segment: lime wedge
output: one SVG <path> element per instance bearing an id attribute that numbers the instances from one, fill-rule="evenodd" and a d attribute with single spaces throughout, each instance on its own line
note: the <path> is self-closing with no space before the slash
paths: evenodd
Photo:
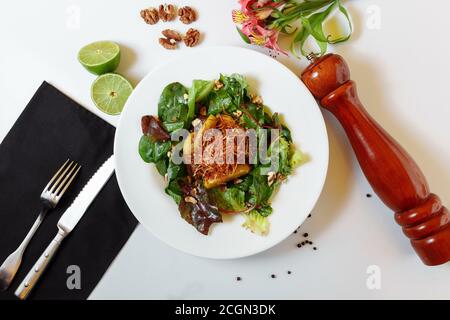
<path id="1" fill-rule="evenodd" d="M 98 77 L 91 86 L 91 97 L 96 106 L 102 111 L 108 114 L 113 115 L 120 114 L 128 98 L 132 92 L 133 88 L 129 81 L 119 74 L 112 73 L 108 73 Z"/>
<path id="2" fill-rule="evenodd" d="M 109 41 L 98 41 L 90 44 L 84 47 L 79 51 L 78 55 L 78 59 L 81 64 L 90 72 L 97 75 L 101 75 L 110 72 L 114 72 L 119 64 L 120 60 L 120 47 L 116 43 Z"/>

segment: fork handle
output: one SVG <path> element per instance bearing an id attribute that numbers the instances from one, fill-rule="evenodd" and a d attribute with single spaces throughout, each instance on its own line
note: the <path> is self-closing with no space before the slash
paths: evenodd
<path id="1" fill-rule="evenodd" d="M 22 242 L 16 250 L 8 256 L 0 267 L 0 290 L 3 291 L 7 289 L 12 281 L 20 266 L 24 252 L 30 241 L 44 219 L 49 208 L 43 207 L 41 211 L 37 218 Z"/>
<path id="2" fill-rule="evenodd" d="M 29 294 L 36 284 L 43 273 L 65 237 L 66 233 L 61 230 L 59 230 L 56 236 L 45 250 L 33 267 L 29 272 L 25 278 L 16 290 L 15 295 L 21 299 L 26 299 Z"/>

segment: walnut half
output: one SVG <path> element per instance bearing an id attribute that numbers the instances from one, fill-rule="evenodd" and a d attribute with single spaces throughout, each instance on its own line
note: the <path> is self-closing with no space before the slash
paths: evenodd
<path id="1" fill-rule="evenodd" d="M 162 35 L 166 38 L 161 38 L 160 37 L 159 42 L 164 48 L 169 50 L 173 50 L 177 48 L 177 43 L 182 40 L 182 37 L 177 31 L 169 29 L 166 29 L 162 31 Z"/>
<path id="2" fill-rule="evenodd" d="M 162 46 L 166 49 L 171 50 L 173 50 L 177 48 L 177 42 L 175 40 L 166 38 L 159 38 L 159 42 L 161 46 Z"/>
<path id="3" fill-rule="evenodd" d="M 196 13 L 191 7 L 187 6 L 183 7 L 178 10 L 178 16 L 180 17 L 180 21 L 185 24 L 189 24 L 195 21 L 197 17 L 196 14 Z"/>
<path id="4" fill-rule="evenodd" d="M 198 30 L 191 28 L 187 31 L 187 32 L 184 38 L 184 42 L 187 47 L 193 47 L 197 45 L 199 43 L 200 39 L 200 33 Z"/>
<path id="5" fill-rule="evenodd" d="M 160 5 L 159 8 L 159 17 L 160 17 L 162 21 L 166 22 L 167 21 L 171 21 L 175 19 L 176 15 L 176 10 L 174 6 L 175 5 L 169 4 L 170 5 L 164 4 L 166 5 Z"/>
<path id="6" fill-rule="evenodd" d="M 180 34 L 177 31 L 169 29 L 166 29 L 162 31 L 162 33 L 166 38 L 176 40 L 174 41 L 178 41 L 177 42 L 182 40 L 182 38 Z"/>
<path id="7" fill-rule="evenodd" d="M 154 8 L 148 8 L 140 11 L 140 14 L 144 21 L 148 24 L 152 25 L 156 24 L 159 20 L 159 16 L 158 12 L 159 11 Z"/>

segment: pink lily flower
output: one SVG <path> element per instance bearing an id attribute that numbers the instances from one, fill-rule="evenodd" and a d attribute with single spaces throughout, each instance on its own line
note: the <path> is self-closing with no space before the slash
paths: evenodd
<path id="1" fill-rule="evenodd" d="M 270 49 L 280 52 L 286 55 L 289 55 L 285 51 L 280 48 L 278 44 L 279 30 L 269 30 L 257 25 L 249 36 L 251 42 L 256 45 L 263 46 Z"/>

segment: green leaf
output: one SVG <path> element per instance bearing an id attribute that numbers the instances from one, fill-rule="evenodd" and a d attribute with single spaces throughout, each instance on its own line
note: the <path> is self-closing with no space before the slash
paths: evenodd
<path id="1" fill-rule="evenodd" d="M 169 132 L 173 133 L 174 132 L 180 129 L 184 128 L 184 122 L 175 122 L 173 123 L 163 123 L 164 128 Z"/>
<path id="2" fill-rule="evenodd" d="M 224 189 L 220 187 L 212 189 L 208 191 L 208 195 L 210 199 L 214 204 L 216 206 L 222 211 L 227 211 L 238 212 L 246 210 L 245 199 L 245 192 L 238 188 L 233 186 L 234 187 L 229 187 Z"/>
<path id="3" fill-rule="evenodd" d="M 268 204 L 274 190 L 274 185 L 270 186 L 268 184 L 268 176 L 261 174 L 261 170 L 259 168 L 255 168 L 251 173 L 253 177 L 253 182 L 249 189 L 247 196 L 248 197 L 247 201 L 251 204 L 257 206 L 264 206 Z"/>
<path id="4" fill-rule="evenodd" d="M 170 159 L 167 169 L 167 177 L 169 181 L 171 181 L 177 178 L 180 178 L 186 176 L 186 168 L 184 163 L 178 164 L 178 165 L 173 162 Z"/>
<path id="5" fill-rule="evenodd" d="M 294 169 L 301 165 L 303 162 L 304 157 L 302 152 L 300 151 L 302 150 L 295 149 L 295 148 L 292 144 L 291 147 L 291 151 L 290 158 L 289 162 L 292 169 Z"/>
<path id="6" fill-rule="evenodd" d="M 216 115 L 225 111 L 226 110 L 231 110 L 235 111 L 236 108 L 233 103 L 232 99 L 226 91 L 222 88 L 221 90 L 215 91 L 212 92 L 210 97 L 208 111 L 208 115 Z"/>
<path id="7" fill-rule="evenodd" d="M 241 106 L 240 109 L 243 113 L 242 114 L 241 120 L 240 120 L 246 128 L 256 129 L 257 127 L 261 127 L 265 122 L 265 115 L 263 107 L 252 103 L 249 103 L 245 106 Z"/>
<path id="8" fill-rule="evenodd" d="M 300 17 L 303 33 L 299 42 L 302 55 L 308 55 L 304 50 L 304 45 L 307 39 L 310 35 L 314 38 L 320 50 L 320 55 L 322 55 L 326 52 L 328 40 L 323 31 L 323 23 L 324 21 L 332 11 L 334 9 L 335 3 L 333 3 L 325 10 L 321 12 L 313 14 L 308 17 Z"/>
<path id="9" fill-rule="evenodd" d="M 293 40 L 291 44 L 291 51 L 295 57 L 299 58 L 301 54 L 302 55 L 306 56 L 308 54 L 303 50 L 306 39 L 311 35 L 305 27 L 302 27 L 297 33 Z M 298 46 L 300 49 L 300 54 L 298 53 L 297 48 Z"/>
<path id="10" fill-rule="evenodd" d="M 281 134 L 281 136 L 285 138 L 289 143 L 292 143 L 292 137 L 290 129 L 284 125 L 282 125 Z"/>
<path id="11" fill-rule="evenodd" d="M 261 216 L 266 217 L 267 217 L 272 214 L 273 210 L 271 206 L 267 205 L 262 207 L 258 209 L 257 210 L 257 211 Z"/>
<path id="12" fill-rule="evenodd" d="M 251 42 L 249 38 L 245 35 L 239 27 L 236 27 L 236 29 L 238 32 L 240 36 L 243 40 L 245 42 L 248 44 L 252 43 Z"/>
<path id="13" fill-rule="evenodd" d="M 248 229 L 252 232 L 259 235 L 264 236 L 265 234 L 266 236 L 269 231 L 270 225 L 268 219 L 260 214 L 255 210 L 252 211 L 244 215 L 245 219 L 245 221 L 242 226 Z"/>
<path id="14" fill-rule="evenodd" d="M 247 192 L 252 184 L 253 184 L 253 176 L 250 174 L 249 174 L 242 178 L 242 182 L 239 183 L 234 185 L 234 187 L 245 192 Z"/>
<path id="15" fill-rule="evenodd" d="M 347 20 L 349 28 L 349 32 L 348 35 L 343 36 L 335 38 L 336 39 L 329 39 L 331 38 L 331 34 L 327 37 L 328 43 L 333 44 L 344 42 L 348 40 L 351 36 L 353 32 L 353 28 L 351 20 L 347 10 L 344 6 L 343 7 L 341 3 L 339 0 L 337 1 L 338 5 L 339 11 L 344 15 Z"/>
<path id="16" fill-rule="evenodd" d="M 194 119 L 195 115 L 195 110 L 196 102 L 201 101 L 207 97 L 214 87 L 214 81 L 197 80 L 193 80 L 192 86 L 189 90 L 188 107 L 188 113 L 187 120 L 189 123 Z"/>
<path id="17" fill-rule="evenodd" d="M 343 42 L 350 38 L 353 30 L 352 24 L 348 13 L 345 7 L 341 4 L 340 0 L 335 0 L 327 3 L 328 7 L 323 11 L 309 15 L 301 15 L 299 18 L 301 22 L 302 28 L 296 35 L 291 45 L 291 50 L 294 55 L 298 57 L 299 55 L 296 49 L 298 46 L 301 54 L 305 56 L 310 53 L 305 52 L 304 47 L 307 39 L 311 36 L 314 38 L 320 50 L 319 55 L 323 55 L 327 50 L 327 45 Z M 323 29 L 323 24 L 330 14 L 334 11 L 336 7 L 337 7 L 347 20 L 349 25 L 349 34 L 344 36 L 339 37 L 332 39 L 332 35 L 325 36 Z M 324 5 L 325 1 L 321 4 Z"/>
<path id="18" fill-rule="evenodd" d="M 181 122 L 185 125 L 187 124 L 188 108 L 187 101 L 185 98 L 187 94 L 187 89 L 181 84 L 177 82 L 172 83 L 165 87 L 160 97 L 158 105 L 158 115 L 160 119 L 163 123 L 168 131 L 173 132 L 168 129 L 178 128 L 178 123 Z M 177 126 L 171 126 L 176 123 L 177 123 Z"/>
<path id="19" fill-rule="evenodd" d="M 247 83 L 245 79 L 242 75 L 237 74 L 233 74 L 230 76 L 221 75 L 220 80 L 223 84 L 222 88 L 216 91 L 212 91 L 210 95 L 208 113 L 210 115 L 215 115 L 222 112 L 226 112 L 230 114 L 237 110 L 240 106 L 243 101 L 247 91 Z"/>
<path id="20" fill-rule="evenodd" d="M 143 135 L 140 140 L 138 149 L 141 157 L 145 162 L 150 163 L 156 163 L 161 160 L 165 157 L 167 157 L 167 153 L 171 148 L 171 141 L 162 142 L 158 141 L 157 142 L 153 141 L 149 136 Z"/>
<path id="21" fill-rule="evenodd" d="M 179 185 L 178 180 L 172 180 L 174 181 L 170 181 L 168 185 L 165 189 L 165 193 L 171 196 L 177 204 L 179 204 L 182 198 L 183 194 Z"/>
<path id="22" fill-rule="evenodd" d="M 158 172 L 161 176 L 165 176 L 166 172 L 167 174 L 168 163 L 167 158 L 163 158 L 155 163 L 156 168 Z"/>
<path id="23" fill-rule="evenodd" d="M 292 173 L 292 169 L 290 163 L 290 145 L 285 138 L 281 137 L 280 137 L 278 145 L 279 145 L 279 168 L 277 172 L 286 177 Z"/>

